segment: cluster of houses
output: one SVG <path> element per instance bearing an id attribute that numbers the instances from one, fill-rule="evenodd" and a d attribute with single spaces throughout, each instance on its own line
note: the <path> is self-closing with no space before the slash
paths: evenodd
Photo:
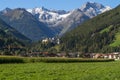
<path id="1" fill-rule="evenodd" d="M 120 58 L 120 52 L 114 52 L 112 53 L 104 54 L 100 54 L 96 53 L 98 54 L 93 54 L 92 58 L 101 58 L 108 59 L 112 59 L 119 60 Z"/>
<path id="2" fill-rule="evenodd" d="M 60 39 L 58 38 L 52 37 L 54 38 L 46 38 L 42 40 L 42 43 L 46 43 L 51 42 L 56 44 L 60 44 Z"/>

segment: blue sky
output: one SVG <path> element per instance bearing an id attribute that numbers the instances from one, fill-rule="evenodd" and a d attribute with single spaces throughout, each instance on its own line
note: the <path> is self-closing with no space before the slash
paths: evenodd
<path id="1" fill-rule="evenodd" d="M 111 6 L 113 8 L 120 4 L 120 0 L 0 0 L 0 10 L 2 10 L 7 7 L 10 8 L 14 9 L 12 8 L 19 8 L 17 7 L 24 8 L 30 8 L 41 7 L 42 6 L 49 9 L 65 10 L 71 10 L 77 8 L 78 8 L 83 4 L 89 1 L 93 2 L 102 3 L 100 4 Z"/>

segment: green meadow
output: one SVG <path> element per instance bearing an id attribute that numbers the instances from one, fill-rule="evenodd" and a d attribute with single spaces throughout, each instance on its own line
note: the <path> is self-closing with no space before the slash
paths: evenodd
<path id="1" fill-rule="evenodd" d="M 113 61 L 111 62 L 88 62 L 72 63 L 43 63 L 45 62 L 26 63 L 12 64 L 14 63 L 8 64 L 0 64 L 0 80 L 120 80 L 120 61 Z"/>
<path id="2" fill-rule="evenodd" d="M 120 46 L 120 32 L 117 32 L 115 38 L 116 38 L 112 44 L 109 45 L 113 47 L 114 47 L 118 46 L 116 47 Z"/>

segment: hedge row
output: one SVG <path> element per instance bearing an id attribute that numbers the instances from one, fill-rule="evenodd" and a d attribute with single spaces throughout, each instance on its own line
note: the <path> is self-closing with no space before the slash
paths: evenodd
<path id="1" fill-rule="evenodd" d="M 45 58 L 47 59 L 43 60 L 43 62 L 52 63 L 58 63 L 56 62 L 61 63 L 59 62 L 65 63 L 63 62 L 68 63 L 72 62 L 70 63 L 77 62 L 107 62 L 114 61 L 114 59 L 88 59 L 74 58 Z"/>
<path id="2" fill-rule="evenodd" d="M 0 56 L 0 64 L 7 63 L 24 63 L 24 62 L 23 58 L 17 57 L 6 57 L 2 56 L 1 58 Z"/>
<path id="3" fill-rule="evenodd" d="M 64 63 L 68 63 L 73 62 L 71 63 L 76 62 L 107 62 L 114 61 L 114 59 L 88 59 L 74 58 L 34 58 L 26 57 L 28 58 L 24 57 L 9 57 L 3 56 L 1 57 L 0 58 L 0 64 L 7 63 L 25 63 L 36 62 L 40 62 L 53 63 L 60 63 L 60 62 Z"/>

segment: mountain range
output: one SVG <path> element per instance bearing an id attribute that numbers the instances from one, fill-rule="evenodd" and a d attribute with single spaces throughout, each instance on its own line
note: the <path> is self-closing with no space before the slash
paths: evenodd
<path id="1" fill-rule="evenodd" d="M 112 9 L 108 6 L 104 6 L 101 4 L 89 2 L 88 2 L 81 7 L 80 8 L 69 11 L 59 10 L 50 10 L 43 7 L 39 8 L 27 9 L 21 8 L 11 9 L 7 8 L 1 11 L 0 14 L 0 18 L 4 20 L 5 22 L 18 31 L 22 34 L 27 37 L 33 41 L 37 41 L 44 38 L 49 37 L 53 37 L 57 35 L 61 36 L 65 34 L 67 32 L 75 28 L 79 25 L 83 23 L 83 22 L 96 16 L 104 12 L 111 10 Z"/>
<path id="2" fill-rule="evenodd" d="M 72 30 L 73 29 L 79 25 L 80 24 L 87 20 L 96 16 L 97 16 L 97 15 L 110 10 L 111 8 L 108 6 L 104 6 L 101 4 L 93 2 L 88 2 L 86 3 L 80 7 L 80 8 L 69 11 L 59 10 L 49 10 L 43 7 L 41 8 L 27 9 L 27 11 L 31 13 L 33 15 L 41 22 L 42 22 L 53 30 L 56 31 L 54 32 L 60 35 L 62 35 L 68 31 Z"/>

